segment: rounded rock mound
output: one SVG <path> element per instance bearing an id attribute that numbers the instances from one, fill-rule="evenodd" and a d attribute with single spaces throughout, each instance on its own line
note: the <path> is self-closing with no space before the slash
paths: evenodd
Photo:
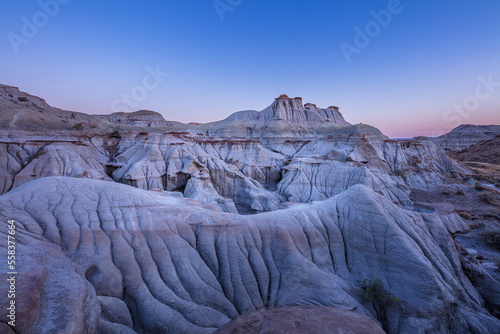
<path id="1" fill-rule="evenodd" d="M 384 334 L 383 329 L 374 321 L 366 316 L 337 308 L 322 306 L 294 306 L 290 307 L 282 307 L 266 309 L 243 314 L 217 330 L 213 334 L 222 334 L 245 333 L 253 334 L 276 333 L 300 334 L 311 333 L 326 333 L 339 334 L 343 333 L 358 334 Z"/>

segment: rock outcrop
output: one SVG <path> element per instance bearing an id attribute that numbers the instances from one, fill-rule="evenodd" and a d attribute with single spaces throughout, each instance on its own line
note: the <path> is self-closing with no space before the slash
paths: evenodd
<path id="1" fill-rule="evenodd" d="M 450 132 L 434 139 L 434 142 L 441 148 L 452 151 L 459 151 L 474 145 L 483 140 L 490 139 L 500 134 L 500 125 L 481 125 L 463 124 L 454 129 Z"/>
<path id="2" fill-rule="evenodd" d="M 383 334 L 385 333 L 376 322 L 365 316 L 355 313 L 330 307 L 318 306 L 296 306 L 294 307 L 288 307 L 274 308 L 252 312 L 240 316 L 215 332 L 214 334 L 246 333 L 251 334 L 276 333 L 302 334 L 307 333 L 323 333 L 340 334 L 344 333 L 357 334 Z"/>
<path id="3" fill-rule="evenodd" d="M 344 125 L 349 125 L 340 112 L 338 107 L 332 106 L 325 109 L 316 107 L 316 105 L 309 103 L 304 106 L 300 97 L 290 98 L 286 95 L 281 95 L 280 97 L 276 98 L 274 103 L 260 112 L 254 111 L 244 111 L 238 112 L 228 117 L 226 120 L 230 121 L 234 120 L 249 121 L 265 121 L 278 120 L 304 122 L 329 122 Z"/>
<path id="4" fill-rule="evenodd" d="M 83 333 L 209 333 L 241 315 L 264 308 L 303 305 L 322 305 L 357 312 L 382 322 L 389 333 L 412 333 L 421 331 L 449 333 L 465 332 L 496 333 L 500 330 L 500 321 L 486 312 L 483 299 L 462 272 L 460 261 L 451 233 L 457 233 L 467 228 L 456 213 L 442 215 L 418 213 L 404 210 L 364 186 L 357 185 L 325 201 L 262 214 L 244 216 L 204 209 L 201 203 L 158 192 L 151 192 L 111 182 L 63 177 L 46 177 L 23 185 L 0 197 L 1 226 L 9 219 L 16 220 L 19 260 L 18 331 L 28 332 L 34 329 L 41 333 L 73 331 Z M 355 282 L 377 277 L 390 292 L 405 302 L 387 307 L 381 315 L 369 304 L 361 303 Z M 5 319 L 5 299 L 1 299 L 1 318 Z M 1 265 L 2 273 L 7 272 L 5 261 Z M 5 236 L 7 229 L 5 225 L 0 231 Z M 2 284 L 0 293 L 6 293 Z"/>
<path id="5" fill-rule="evenodd" d="M 50 108 L 50 107 L 45 100 L 39 97 L 20 91 L 18 87 L 11 86 L 0 84 L 0 98 L 10 101 L 17 104 L 27 104 L 34 107 L 39 108 Z"/>
<path id="6" fill-rule="evenodd" d="M 500 309 L 500 283 L 470 263 L 458 251 L 453 236 L 469 229 L 455 210 L 421 209 L 410 200 L 411 192 L 456 185 L 471 172 L 426 137 L 393 141 L 372 126 L 347 123 L 336 107 L 323 108 L 283 95 L 262 111 L 240 111 L 217 123 L 187 124 L 166 121 L 158 114 L 150 112 L 96 116 L 49 107 L 44 101 L 12 87 L 0 86 L 0 195 L 0 228 L 10 219 L 16 219 L 19 271 L 18 320 L 17 332 L 67 333 L 211 333 L 234 319 L 244 328 L 255 313 L 267 320 L 268 308 L 306 306 L 331 307 L 371 318 L 367 326 L 381 325 L 389 333 L 435 332 L 440 333 L 499 333 L 500 322 L 488 313 Z M 360 281 L 375 280 L 400 301 L 390 305 L 373 298 L 360 298 Z M 0 298 L 0 319 L 5 319 L 5 298 Z M 461 269 L 480 277 L 472 284 Z M 0 273 L 6 273 L 6 262 L 1 262 Z M 0 294 L 6 296 L 5 285 L 0 285 Z M 0 232 L 4 237 L 8 230 L 4 225 Z"/>
<path id="7" fill-rule="evenodd" d="M 165 120 L 163 116 L 159 113 L 152 111 L 144 110 L 137 111 L 128 113 L 124 112 L 118 112 L 106 115 L 95 115 L 96 117 L 104 119 L 112 123 L 117 124 L 123 124 L 142 127 L 166 127 L 174 125 L 180 122 L 169 122 Z"/>

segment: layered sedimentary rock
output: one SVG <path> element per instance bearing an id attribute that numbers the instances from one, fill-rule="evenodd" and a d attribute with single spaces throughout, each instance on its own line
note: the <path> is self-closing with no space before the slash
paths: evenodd
<path id="1" fill-rule="evenodd" d="M 39 97 L 34 96 L 24 92 L 20 91 L 18 87 L 0 84 L 0 97 L 5 100 L 10 101 L 14 103 L 25 103 L 38 108 L 48 108 L 50 107 L 45 100 Z"/>
<path id="2" fill-rule="evenodd" d="M 323 108 L 283 95 L 262 111 L 240 111 L 219 122 L 204 124 L 150 123 L 161 116 L 147 112 L 100 117 L 49 107 L 44 101 L 11 87 L 0 85 L 0 224 L 15 218 L 19 240 L 19 327 L 20 332 L 133 333 L 210 333 L 243 314 L 273 307 L 317 305 L 352 311 L 370 317 L 390 333 L 438 332 L 443 333 L 468 332 L 497 333 L 500 325 L 485 309 L 500 311 L 500 284 L 458 252 L 452 235 L 466 231 L 468 227 L 452 208 L 448 211 L 428 209 L 418 213 L 409 197 L 410 191 L 457 183 L 470 172 L 428 139 L 392 140 L 370 125 L 347 123 L 336 107 Z M 375 303 L 364 303 L 359 294 L 359 281 L 377 279 L 402 302 L 383 309 Z M 461 269 L 480 277 L 473 286 Z"/>
<path id="3" fill-rule="evenodd" d="M 267 310 L 261 310 L 245 314 L 232 321 L 215 332 L 213 334 L 246 333 L 250 334 L 269 333 L 286 333 L 291 334 L 314 333 L 327 333 L 338 334 L 342 333 L 361 334 L 382 334 L 386 333 L 373 320 L 359 314 L 343 310 L 330 307 L 318 306 L 297 306 L 293 307 L 288 307 L 274 308 Z"/>
<path id="4" fill-rule="evenodd" d="M 174 125 L 180 122 L 169 122 L 165 120 L 163 116 L 159 113 L 153 111 L 145 110 L 141 110 L 139 111 L 127 113 L 125 112 L 118 112 L 107 115 L 97 115 L 95 116 L 106 120 L 112 123 L 117 124 L 123 124 L 142 127 L 166 127 Z"/>
<path id="5" fill-rule="evenodd" d="M 123 333 L 209 333 L 242 314 L 268 307 L 303 305 L 324 305 L 360 313 L 383 322 L 389 333 L 441 332 L 448 333 L 467 332 L 494 333 L 500 331 L 500 322 L 485 311 L 483 299 L 463 273 L 452 235 L 467 228 L 456 213 L 444 215 L 406 211 L 364 186 L 353 186 L 339 195 L 324 201 L 257 215 L 244 216 L 204 209 L 201 203 L 156 192 L 150 192 L 111 182 L 59 177 L 47 177 L 27 183 L 1 196 L 0 211 L 3 226 L 7 219 L 16 219 L 19 262 L 18 328 L 22 333 L 35 329 L 40 332 Z M 371 306 L 361 303 L 355 284 L 358 280 L 377 278 L 396 296 L 405 302 L 387 308 L 382 318 Z M 6 307 L 2 298 L 1 317 L 5 318 Z M 6 272 L 6 263 L 2 263 L 2 273 Z M 5 237 L 6 226 L 0 230 Z"/>
<path id="6" fill-rule="evenodd" d="M 434 142 L 440 147 L 452 151 L 459 151 L 474 145 L 483 140 L 490 139 L 500 134 L 500 125 L 482 125 L 462 124 L 448 133 L 434 139 Z"/>

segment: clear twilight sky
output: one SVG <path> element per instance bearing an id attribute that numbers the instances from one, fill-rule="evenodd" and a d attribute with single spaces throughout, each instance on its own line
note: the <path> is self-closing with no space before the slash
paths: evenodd
<path id="1" fill-rule="evenodd" d="M 239 110 L 261 110 L 269 105 L 281 94 L 300 97 L 321 107 L 337 105 L 348 122 L 371 124 L 392 137 L 430 136 L 443 133 L 462 123 L 483 124 L 500 124 L 500 0 L 403 0 L 399 1 L 353 0 L 226 0 L 140 1 L 118 0 L 67 0 L 3 1 L 0 16 L 0 83 L 17 86 L 22 90 L 44 98 L 55 107 L 95 114 L 146 109 L 161 112 L 166 119 L 187 122 L 206 122 L 220 120 Z"/>

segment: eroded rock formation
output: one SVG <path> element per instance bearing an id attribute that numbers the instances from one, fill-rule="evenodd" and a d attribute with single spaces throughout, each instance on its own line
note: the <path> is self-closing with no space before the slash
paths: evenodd
<path id="1" fill-rule="evenodd" d="M 448 133 L 434 139 L 434 142 L 440 147 L 452 151 L 459 151 L 476 144 L 483 140 L 490 139 L 500 134 L 500 125 L 482 125 L 464 124 L 455 128 Z"/>
<path id="2" fill-rule="evenodd" d="M 44 101 L 9 86 L 0 87 L 0 225 L 13 218 L 18 225 L 19 287 L 19 332 L 66 333 L 210 333 L 243 314 L 268 308 L 304 305 L 327 306 L 362 314 L 383 326 L 387 332 L 492 333 L 500 332 L 500 322 L 488 312 L 500 309 L 500 284 L 475 265 L 464 260 L 452 237 L 468 229 L 455 210 L 419 209 L 410 198 L 410 191 L 455 184 L 470 172 L 427 138 L 393 141 L 371 126 L 346 122 L 337 107 L 322 108 L 282 95 L 262 111 L 240 111 L 219 122 L 204 124 L 154 123 L 150 112 L 99 117 L 49 107 Z M 384 308 L 362 300 L 359 294 L 359 281 L 375 279 L 402 302 Z M 482 276 L 473 285 L 462 270 Z"/>
<path id="3" fill-rule="evenodd" d="M 0 207 L 2 220 L 15 219 L 18 226 L 19 284 L 25 288 L 19 290 L 19 330 L 26 332 L 35 328 L 41 332 L 75 330 L 90 333 L 96 328 L 108 333 L 122 330 L 149 333 L 208 333 L 242 314 L 268 307 L 303 305 L 323 305 L 354 311 L 376 319 L 374 311 L 360 302 L 355 285 L 356 281 L 377 277 L 394 295 L 405 300 L 404 304 L 387 310 L 386 330 L 390 332 L 463 332 L 467 330 L 493 334 L 500 330 L 500 322 L 484 310 L 483 299 L 462 272 L 459 258 L 451 234 L 467 228 L 457 214 L 439 215 L 406 211 L 364 186 L 356 185 L 336 196 L 324 201 L 256 215 L 244 216 L 207 210 L 192 200 L 170 196 L 166 193 L 151 192 L 111 182 L 58 177 L 47 177 L 23 185 L 2 196 Z M 120 308 L 130 313 L 116 314 Z"/>

